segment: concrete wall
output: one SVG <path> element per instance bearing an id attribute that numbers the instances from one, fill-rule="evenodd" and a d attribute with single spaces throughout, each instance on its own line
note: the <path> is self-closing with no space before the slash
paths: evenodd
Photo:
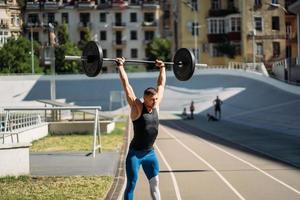
<path id="1" fill-rule="evenodd" d="M 19 138 L 19 142 L 24 143 L 30 143 L 35 140 L 37 140 L 44 137 L 48 135 L 48 124 L 46 123 L 32 127 L 27 128 L 16 132 L 18 133 L 13 135 L 9 134 L 5 134 L 4 139 L 4 144 L 16 143 L 17 141 L 17 137 Z M 2 138 L 1 136 L 0 142 L 2 143 Z"/>
<path id="2" fill-rule="evenodd" d="M 17 144 L 0 144 L 0 162 L 1 160 L 0 169 L 0 177 L 3 176 L 14 176 L 25 175 L 29 175 L 30 171 L 29 162 L 29 147 L 32 146 L 28 143 L 19 143 Z"/>
<path id="3" fill-rule="evenodd" d="M 90 132 L 88 133 L 93 133 L 94 129 L 94 122 L 92 121 L 77 121 L 73 122 L 53 122 L 49 124 L 49 132 L 52 133 L 60 134 L 67 133 L 85 133 Z M 110 133 L 114 130 L 115 126 L 115 122 L 109 121 L 101 121 L 100 125 L 100 129 L 101 133 L 105 132 L 106 133 Z"/>

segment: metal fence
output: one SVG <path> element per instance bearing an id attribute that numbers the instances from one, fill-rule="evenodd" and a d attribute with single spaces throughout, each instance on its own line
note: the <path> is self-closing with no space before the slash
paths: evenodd
<path id="1" fill-rule="evenodd" d="M 93 144 L 93 148 L 92 152 L 94 158 L 97 148 L 101 153 L 101 138 L 99 120 L 100 119 L 99 112 L 102 108 L 98 106 L 93 107 L 87 106 L 83 107 L 77 106 L 70 107 L 16 107 L 4 108 L 4 112 L 0 113 L 0 139 L 2 138 L 4 144 L 4 137 L 9 136 L 13 139 L 12 135 L 17 135 L 17 142 L 19 142 L 18 133 L 26 129 L 30 129 L 47 122 L 48 117 L 47 112 L 52 112 L 52 118 L 56 115 L 56 117 L 60 118 L 61 112 L 64 111 L 93 111 L 94 119 Z"/>
<path id="2" fill-rule="evenodd" d="M 44 113 L 30 112 L 2 112 L 4 113 L 0 113 L 0 134 L 3 133 L 15 132 L 24 130 L 24 129 L 38 125 L 45 122 L 45 118 L 43 114 Z"/>

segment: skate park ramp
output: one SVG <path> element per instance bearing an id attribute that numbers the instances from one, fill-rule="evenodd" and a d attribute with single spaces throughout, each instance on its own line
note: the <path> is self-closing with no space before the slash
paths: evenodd
<path id="1" fill-rule="evenodd" d="M 180 114 L 185 106 L 189 110 L 190 101 L 194 101 L 197 115 L 213 114 L 213 101 L 217 95 L 223 100 L 222 109 L 222 121 L 229 121 L 262 128 L 270 129 L 289 134 L 300 136 L 300 87 L 289 85 L 259 74 L 242 71 L 218 70 L 200 70 L 195 72 L 194 76 L 190 80 L 182 82 L 174 78 L 173 72 L 167 72 L 167 83 L 165 91 L 164 98 L 160 107 L 160 112 L 171 112 L 176 114 Z M 81 106 L 101 106 L 103 111 L 109 111 L 110 91 L 123 91 L 117 74 L 106 74 L 93 78 L 89 78 L 83 75 L 72 75 L 56 76 L 56 99 L 63 99 L 65 103 L 70 103 Z M 50 99 L 50 76 L 40 76 L 10 77 L 0 77 L 0 90 L 1 94 L 0 107 L 20 105 L 37 105 L 36 100 L 41 99 Z M 142 97 L 143 91 L 146 87 L 155 86 L 158 74 L 156 71 L 152 73 L 140 73 L 128 74 L 130 82 L 133 87 L 137 97 Z M 114 104 L 112 110 L 120 109 L 121 104 Z"/>

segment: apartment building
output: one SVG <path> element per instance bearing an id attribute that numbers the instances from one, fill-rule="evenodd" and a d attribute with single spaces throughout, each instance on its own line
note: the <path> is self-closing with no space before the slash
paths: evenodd
<path id="1" fill-rule="evenodd" d="M 249 62 L 261 62 L 268 63 L 288 57 L 292 57 L 296 55 L 296 32 L 295 25 L 296 17 L 285 9 L 294 0 L 253 0 L 249 1 L 239 0 L 191 0 L 187 1 L 177 1 L 174 12 L 178 13 L 175 22 L 177 25 L 174 32 L 178 32 L 177 37 L 174 38 L 176 48 L 185 47 L 192 49 L 195 53 L 198 62 L 206 63 L 210 65 L 227 65 L 230 61 Z"/>
<path id="2" fill-rule="evenodd" d="M 4 45 L 9 37 L 18 37 L 21 33 L 22 22 L 21 19 L 21 10 L 19 6 L 17 4 L 16 0 L 0 0 L 0 48 Z"/>
<path id="3" fill-rule="evenodd" d="M 91 33 L 92 40 L 100 42 L 103 49 L 103 53 L 104 57 L 118 57 L 123 56 L 132 59 L 146 59 L 145 51 L 146 43 L 154 37 L 160 37 L 161 29 L 162 26 L 159 19 L 161 15 L 159 1 L 150 0 L 146 1 L 132 0 L 127 1 L 119 0 L 58 0 L 60 1 L 53 0 L 39 1 L 35 0 L 31 1 L 29 0 L 26 5 L 25 20 L 25 24 L 27 28 L 32 30 L 34 39 L 38 41 L 43 45 L 48 45 L 49 41 L 48 36 L 48 24 L 51 23 L 57 26 L 63 23 L 67 23 L 71 41 L 77 43 L 84 37 L 84 30 L 89 29 Z M 110 71 L 115 69 L 104 67 L 104 70 Z M 28 38 L 30 33 L 28 32 Z"/>

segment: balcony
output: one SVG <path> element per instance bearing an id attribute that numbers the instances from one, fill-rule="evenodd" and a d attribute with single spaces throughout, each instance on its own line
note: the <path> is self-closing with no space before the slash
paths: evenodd
<path id="1" fill-rule="evenodd" d="M 236 42 L 241 41 L 241 32 L 229 32 L 227 36 L 228 40 L 231 41 L 235 41 Z"/>
<path id="2" fill-rule="evenodd" d="M 92 9 L 97 7 L 95 1 L 79 1 L 77 4 L 78 9 Z"/>
<path id="3" fill-rule="evenodd" d="M 44 4 L 44 9 L 47 10 L 57 10 L 59 7 L 59 3 L 58 3 L 55 1 L 46 1 Z"/>
<path id="4" fill-rule="evenodd" d="M 142 4 L 138 1 L 140 0 L 130 0 L 129 2 L 129 6 L 139 6 Z"/>
<path id="5" fill-rule="evenodd" d="M 126 27 L 126 23 L 124 22 L 116 22 L 112 23 L 112 28 L 115 29 L 124 29 Z"/>
<path id="6" fill-rule="evenodd" d="M 128 6 L 128 2 L 123 0 L 113 0 L 112 3 L 112 8 L 115 9 L 123 9 L 127 7 Z"/>
<path id="7" fill-rule="evenodd" d="M 116 48 L 124 47 L 126 45 L 127 41 L 126 40 L 122 40 L 120 39 L 118 40 L 113 40 L 113 46 Z"/>
<path id="8" fill-rule="evenodd" d="M 103 3 L 100 2 L 98 5 L 98 9 L 110 9 L 112 7 L 111 3 L 107 2 Z"/>
<path id="9" fill-rule="evenodd" d="M 26 10 L 39 10 L 40 8 L 40 2 L 36 2 L 30 1 L 32 2 L 27 2 L 26 5 Z"/>
<path id="10" fill-rule="evenodd" d="M 141 3 L 142 9 L 155 9 L 159 8 L 159 2 L 154 0 L 150 0 L 148 1 L 144 1 Z"/>
<path id="11" fill-rule="evenodd" d="M 279 34 L 275 34 L 271 35 L 256 35 L 255 38 L 257 40 L 279 40 L 277 39 L 282 40 L 286 40 L 286 35 L 284 34 L 285 35 Z M 253 37 L 251 33 L 250 32 L 247 36 L 247 39 L 252 39 Z"/>
<path id="12" fill-rule="evenodd" d="M 211 43 L 224 43 L 228 40 L 227 38 L 227 34 L 209 34 L 207 35 L 208 39 L 208 42 Z"/>
<path id="13" fill-rule="evenodd" d="M 0 27 L 2 29 L 8 29 L 9 27 L 9 23 L 7 22 L 2 22 L 1 20 Z"/>
<path id="14" fill-rule="evenodd" d="M 155 21 L 150 22 L 144 21 L 142 24 L 142 28 L 145 29 L 149 30 L 150 28 L 152 30 L 157 28 L 157 22 Z"/>
<path id="15" fill-rule="evenodd" d="M 227 9 L 210 9 L 209 12 L 209 17 L 219 17 L 226 16 L 231 14 L 235 14 L 239 13 L 238 9 L 234 7 L 233 8 Z"/>

